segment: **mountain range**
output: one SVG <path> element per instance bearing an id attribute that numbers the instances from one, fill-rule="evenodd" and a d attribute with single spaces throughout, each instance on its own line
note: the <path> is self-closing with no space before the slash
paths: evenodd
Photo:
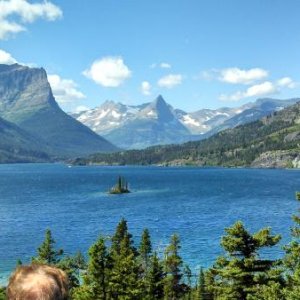
<path id="1" fill-rule="evenodd" d="M 228 128 L 232 128 L 261 118 L 275 111 L 278 111 L 299 101 L 300 99 L 279 100 L 266 98 L 260 99 L 253 103 L 248 103 L 236 108 L 231 108 L 225 107 L 213 110 L 211 109 L 203 109 L 189 113 L 179 109 L 175 109 L 169 104 L 160 95 L 152 102 L 136 106 L 126 105 L 112 101 L 106 101 L 99 107 L 71 115 L 75 118 L 112 143 L 123 149 L 140 149 L 155 145 L 176 144 L 196 140 L 201 140 L 211 136 L 216 133 Z"/>
<path id="2" fill-rule="evenodd" d="M 281 110 L 300 99 L 279 100 L 273 99 L 260 99 L 253 103 L 249 103 L 237 108 L 222 108 L 214 110 L 204 109 L 190 113 L 174 108 L 165 101 L 162 96 L 158 96 L 153 102 L 135 106 L 131 106 L 111 101 L 107 101 L 100 107 L 71 116 L 62 111 L 55 100 L 45 70 L 41 68 L 32 68 L 18 64 L 0 65 L 0 162 L 25 162 L 54 161 L 85 156 L 95 153 L 112 152 L 122 149 L 144 148 L 148 146 L 170 144 L 177 144 L 207 138 L 227 128 L 233 128 Z"/>
<path id="3" fill-rule="evenodd" d="M 166 166 L 173 165 L 221 166 L 234 167 L 240 166 L 265 167 L 279 167 L 300 168 L 300 102 L 264 117 L 259 120 L 222 131 L 204 140 L 190 142 L 178 145 L 153 146 L 142 150 L 131 150 L 118 152 L 110 154 L 96 154 L 87 158 L 77 159 L 74 164 L 93 164 L 116 165 L 149 165 L 153 164 Z"/>
<path id="4" fill-rule="evenodd" d="M 32 68 L 18 64 L 8 65 L 0 65 L 0 106 L 1 152 L 0 161 L 4 162 L 9 161 L 23 161 L 56 159 L 74 157 L 80 155 L 86 155 L 100 151 L 114 151 L 118 148 L 61 110 L 54 98 L 52 92 L 45 70 L 41 68 Z"/>

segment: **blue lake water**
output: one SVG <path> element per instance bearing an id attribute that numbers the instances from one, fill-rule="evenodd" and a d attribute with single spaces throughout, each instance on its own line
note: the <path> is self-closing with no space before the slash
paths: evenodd
<path id="1" fill-rule="evenodd" d="M 181 255 L 194 271 L 201 266 L 210 266 L 214 260 L 222 251 L 219 244 L 225 228 L 231 225 L 237 220 L 242 220 L 248 229 L 253 231 L 265 226 L 272 226 L 273 232 L 283 234 L 282 245 L 289 240 L 289 229 L 292 224 L 291 216 L 300 206 L 295 199 L 295 191 L 300 190 L 300 170 L 224 169 L 220 168 L 174 168 L 152 167 L 70 167 L 60 164 L 20 164 L 16 165 L 0 165 L 0 283 L 5 281 L 6 276 L 13 269 L 18 258 L 25 262 L 29 261 L 44 238 L 45 229 L 50 228 L 59 248 L 63 248 L 66 253 L 75 253 L 78 249 L 86 254 L 88 248 L 96 239 L 99 234 L 111 236 L 121 217 L 127 218 L 129 229 L 137 243 L 143 228 L 147 227 L 150 231 L 155 249 L 162 253 L 172 233 L 179 233 L 182 244 Z M 119 174 L 124 175 L 129 182 L 132 193 L 124 195 L 109 195 L 105 192 L 115 183 Z M 266 250 L 265 254 L 280 256 L 283 251 L 278 247 L 272 250 Z"/>

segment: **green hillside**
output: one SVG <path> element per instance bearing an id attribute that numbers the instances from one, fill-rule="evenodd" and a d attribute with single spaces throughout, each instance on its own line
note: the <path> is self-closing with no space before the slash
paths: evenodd
<path id="1" fill-rule="evenodd" d="M 258 121 L 223 131 L 205 140 L 177 145 L 159 146 L 148 148 L 144 150 L 135 150 L 119 152 L 111 154 L 97 154 L 84 158 L 76 159 L 75 164 L 119 164 L 117 165 L 131 164 L 150 165 L 148 164 L 171 165 L 189 165 L 212 166 L 238 166 L 291 167 L 300 167 L 300 101 L 298 103 L 283 110 L 275 113 Z M 266 163 L 259 163 L 263 159 Z M 274 164 L 274 160 L 279 162 Z"/>
<path id="2" fill-rule="evenodd" d="M 23 162 L 42 162 L 50 160 L 49 156 L 45 153 L 48 149 L 45 147 L 41 147 L 41 143 L 35 138 L 15 125 L 0 118 L 0 163 Z"/>

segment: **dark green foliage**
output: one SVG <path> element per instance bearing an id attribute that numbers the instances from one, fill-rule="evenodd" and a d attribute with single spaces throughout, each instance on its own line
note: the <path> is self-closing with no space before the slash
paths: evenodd
<path id="1" fill-rule="evenodd" d="M 23 264 L 21 260 L 19 258 L 16 263 L 16 267 L 21 266 Z"/>
<path id="2" fill-rule="evenodd" d="M 80 284 L 80 275 L 81 277 L 80 271 L 86 269 L 86 265 L 85 260 L 81 252 L 77 252 L 74 256 L 64 256 L 56 265 L 56 266 L 65 271 L 68 276 L 69 280 L 69 284 L 70 288 L 74 288 L 79 286 Z"/>
<path id="3" fill-rule="evenodd" d="M 264 259 L 260 259 L 259 254 L 259 250 L 265 247 L 271 247 L 277 244 L 280 240 L 280 235 L 272 236 L 269 228 L 265 228 L 252 235 L 246 230 L 241 222 L 236 222 L 233 226 L 225 229 L 227 234 L 222 238 L 221 244 L 226 252 L 226 256 L 220 256 L 217 260 L 214 266 L 210 271 L 212 277 L 214 282 L 211 288 L 217 297 L 227 297 L 229 299 L 247 299 L 250 295 L 255 294 L 257 285 L 262 285 L 267 284 L 271 281 L 280 281 L 280 278 L 276 272 L 272 273 L 275 261 Z"/>
<path id="4" fill-rule="evenodd" d="M 189 266 L 186 264 L 183 271 L 185 279 L 185 295 L 186 293 L 185 299 L 190 300 L 192 299 L 192 288 L 191 290 L 192 284 L 192 272 Z"/>
<path id="5" fill-rule="evenodd" d="M 34 262 L 52 265 L 54 265 L 58 263 L 62 254 L 63 254 L 63 249 L 57 250 L 54 249 L 55 241 L 52 236 L 50 229 L 47 229 L 45 235 L 45 239 L 38 249 L 38 255 L 32 259 L 33 261 Z"/>
<path id="6" fill-rule="evenodd" d="M 287 290 L 289 294 L 300 294 L 300 287 L 299 289 L 300 283 L 300 214 L 296 215 L 293 215 L 294 227 L 291 228 L 291 233 L 292 239 L 290 243 L 284 247 L 285 252 L 286 252 L 285 256 L 283 260 L 286 270 L 287 282 Z M 296 194 L 296 199 L 300 202 L 300 194 L 298 191 Z"/>
<path id="7" fill-rule="evenodd" d="M 115 233 L 112 238 L 111 252 L 115 252 L 118 254 L 120 254 L 120 249 L 121 243 L 125 237 L 129 240 L 130 246 L 135 254 L 136 252 L 136 250 L 133 245 L 132 236 L 128 231 L 127 221 L 126 221 L 123 217 L 117 226 Z"/>
<path id="8" fill-rule="evenodd" d="M 0 300 L 6 300 L 7 299 L 6 296 L 6 288 L 2 287 L 0 287 Z"/>
<path id="9" fill-rule="evenodd" d="M 128 231 L 127 223 L 123 218 L 119 224 L 118 224 L 116 232 L 113 238 L 113 242 L 111 250 L 112 267 L 109 286 L 111 294 L 110 294 L 113 299 L 139 299 L 141 292 L 141 283 L 139 277 L 140 267 L 136 259 L 137 254 L 136 250 L 133 245 L 132 236 Z"/>
<path id="10" fill-rule="evenodd" d="M 107 299 L 108 287 L 108 268 L 109 258 L 107 250 L 104 239 L 100 237 L 95 244 L 90 247 L 89 252 L 89 260 L 86 273 L 84 277 L 84 283 L 88 288 L 90 292 L 90 296 L 94 299 Z"/>
<path id="11" fill-rule="evenodd" d="M 139 250 L 140 258 L 141 256 L 142 266 L 145 273 L 146 273 L 149 267 L 149 260 L 152 250 L 151 240 L 149 230 L 145 228 L 142 234 Z"/>
<path id="12" fill-rule="evenodd" d="M 128 188 L 128 183 L 125 179 L 124 177 L 119 176 L 118 179 L 117 184 L 109 190 L 109 193 L 112 194 L 117 194 L 130 193 L 129 189 Z"/>
<path id="13" fill-rule="evenodd" d="M 145 288 L 146 286 L 147 299 L 151 300 L 158 299 L 163 299 L 164 295 L 164 282 L 165 274 L 163 270 L 163 266 L 161 262 L 158 257 L 156 252 L 155 251 L 153 255 L 150 259 L 150 263 L 149 270 L 147 273 L 145 280 L 146 281 Z"/>
<path id="14" fill-rule="evenodd" d="M 203 269 L 201 266 L 199 273 L 198 281 L 197 292 L 197 296 L 198 300 L 202 300 L 206 299 L 206 295 L 205 278 Z"/>
<path id="15" fill-rule="evenodd" d="M 166 274 L 164 288 L 165 297 L 168 299 L 179 299 L 183 295 L 184 289 L 181 280 L 183 276 L 181 269 L 182 267 L 182 260 L 179 255 L 179 251 L 181 247 L 179 238 L 175 233 L 171 238 L 170 244 L 166 247 L 164 265 Z"/>
<path id="16" fill-rule="evenodd" d="M 101 237 L 89 248 L 89 261 L 86 265 L 83 255 L 79 253 L 71 257 L 67 256 L 60 258 L 61 252 L 54 249 L 54 240 L 49 229 L 47 230 L 45 240 L 39 248 L 37 257 L 32 260 L 36 262 L 45 262 L 65 270 L 69 277 L 71 290 L 69 299 L 80 300 L 107 300 L 111 299 L 122 300 L 154 300 L 159 299 L 174 300 L 300 300 L 300 216 L 293 216 L 295 225 L 292 229 L 292 240 L 285 248 L 285 257 L 281 260 L 264 259 L 260 257 L 260 250 L 265 247 L 273 247 L 280 241 L 280 235 L 271 235 L 270 228 L 264 228 L 253 234 L 249 233 L 241 222 L 237 222 L 232 226 L 225 229 L 226 234 L 221 240 L 221 245 L 226 253 L 217 259 L 213 267 L 204 272 L 202 268 L 200 270 L 197 285 L 192 279 L 194 275 L 188 266 L 184 265 L 179 253 L 180 249 L 180 242 L 177 235 L 172 235 L 170 243 L 166 248 L 164 259 L 160 260 L 156 252 L 152 253 L 151 239 L 148 229 L 143 231 L 140 244 L 138 250 L 134 247 L 131 234 L 129 233 L 126 220 L 122 219 L 118 225 L 110 243 Z M 5 300 L 4 289 L 0 289 L 0 299 Z M 300 200 L 299 192 L 296 199 Z"/>
<path id="17" fill-rule="evenodd" d="M 1 287 L 0 288 L 0 300 L 6 300 L 6 293 L 5 288 Z"/>
<path id="18" fill-rule="evenodd" d="M 126 235 L 122 240 L 120 244 L 120 248 L 119 252 L 113 251 L 111 256 L 113 264 L 112 270 L 111 270 L 109 286 L 110 291 L 110 295 L 112 299 L 140 299 L 142 292 L 142 284 L 140 280 L 140 267 L 136 259 L 136 255 L 131 245 L 131 241 L 129 235 Z"/>

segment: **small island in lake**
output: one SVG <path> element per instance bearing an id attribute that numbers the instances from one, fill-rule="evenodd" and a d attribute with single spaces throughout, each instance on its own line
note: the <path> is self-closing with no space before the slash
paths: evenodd
<path id="1" fill-rule="evenodd" d="M 128 188 L 128 183 L 125 179 L 125 178 L 120 176 L 119 175 L 117 184 L 109 190 L 109 194 L 117 194 L 130 193 L 129 189 Z"/>

